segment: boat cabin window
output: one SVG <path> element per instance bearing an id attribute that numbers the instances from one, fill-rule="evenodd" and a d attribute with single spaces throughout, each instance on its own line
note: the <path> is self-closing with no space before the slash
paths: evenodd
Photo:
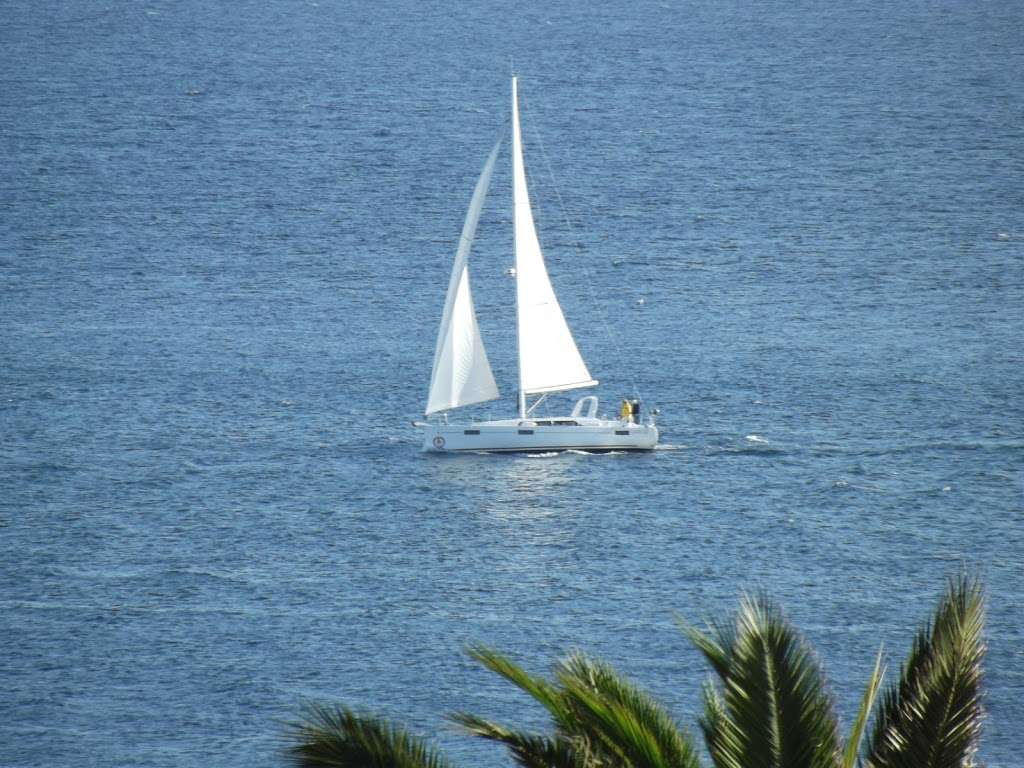
<path id="1" fill-rule="evenodd" d="M 546 420 L 537 420 L 535 423 L 542 426 L 579 426 L 578 422 L 574 420 L 567 420 L 563 419 L 559 420 L 551 419 Z"/>
<path id="2" fill-rule="evenodd" d="M 571 415 L 573 417 L 595 418 L 598 407 L 598 400 L 596 396 L 590 395 L 581 398 L 576 404 Z"/>

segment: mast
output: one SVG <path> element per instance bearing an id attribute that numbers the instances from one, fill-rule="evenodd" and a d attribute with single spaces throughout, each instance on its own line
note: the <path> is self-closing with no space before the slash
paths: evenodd
<path id="1" fill-rule="evenodd" d="M 512 80 L 512 136 L 513 194 L 513 208 L 514 228 L 518 231 L 518 221 L 520 214 L 519 190 L 517 185 L 519 175 L 525 176 L 522 160 L 521 132 L 519 118 L 517 84 L 517 77 L 513 75 Z M 521 331 L 523 319 L 521 303 L 518 299 L 519 286 L 518 279 L 518 237 L 516 238 L 517 278 L 517 300 L 516 304 L 517 324 L 517 359 L 519 371 L 519 390 L 518 394 L 519 412 L 519 418 L 524 421 L 526 417 L 526 394 L 523 383 L 524 379 L 523 370 L 523 339 Z"/>
<path id="2" fill-rule="evenodd" d="M 597 385 L 581 356 L 551 284 L 533 219 L 525 170 L 518 104 L 517 77 L 512 77 L 512 116 L 513 212 L 516 276 L 517 332 L 519 374 L 519 408 L 521 420 L 527 417 L 526 399 L 528 395 L 537 395 Z"/>

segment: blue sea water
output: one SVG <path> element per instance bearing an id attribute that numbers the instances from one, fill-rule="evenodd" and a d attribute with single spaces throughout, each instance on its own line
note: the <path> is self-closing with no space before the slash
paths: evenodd
<path id="1" fill-rule="evenodd" d="M 603 656 L 640 681 L 694 731 L 705 667 L 675 624 L 728 614 L 744 590 L 768 590 L 816 647 L 847 726 L 880 646 L 892 677 L 948 577 L 964 569 L 982 575 L 988 592 L 986 721 L 981 756 L 990 766 L 1019 766 L 1024 675 L 1024 6 L 1010 0 L 911 2 L 468 3 L 113 0 L 100 4 L 5 2 L 0 37 L 0 766 L 283 766 L 281 727 L 307 700 L 342 701 L 388 715 L 437 740 L 463 766 L 508 764 L 497 749 L 462 738 L 444 718 L 457 709 L 540 727 L 542 714 L 462 653 L 471 641 L 500 647 L 537 672 L 576 647 Z M 662 411 L 663 449 L 649 455 L 425 456 L 409 420 L 420 417 L 449 264 L 475 177 L 508 112 L 510 64 L 521 75 L 528 168 L 551 275 L 608 410 L 633 390 Z M 504 400 L 477 409 L 477 415 L 512 413 L 515 383 L 508 161 L 497 174 L 473 258 L 474 297 Z"/>

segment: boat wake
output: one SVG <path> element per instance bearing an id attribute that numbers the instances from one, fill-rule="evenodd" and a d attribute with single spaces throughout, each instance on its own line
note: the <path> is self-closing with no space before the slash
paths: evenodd
<path id="1" fill-rule="evenodd" d="M 630 453 L 629 451 L 615 450 L 595 450 L 567 449 L 565 450 L 556 450 L 525 454 L 527 458 L 551 458 L 567 454 L 592 457 L 597 456 L 609 456 L 626 455 Z"/>
<path id="2" fill-rule="evenodd" d="M 710 447 L 708 451 L 709 455 L 731 454 L 755 456 L 763 456 L 782 455 L 791 453 L 791 450 L 772 445 L 766 441 L 760 442 L 756 442 L 746 441 L 745 443 L 737 445 L 726 445 Z"/>

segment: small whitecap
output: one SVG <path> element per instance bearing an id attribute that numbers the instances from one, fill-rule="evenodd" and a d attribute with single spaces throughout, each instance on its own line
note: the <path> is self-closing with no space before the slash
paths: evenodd
<path id="1" fill-rule="evenodd" d="M 999 233 L 997 237 L 998 237 L 998 239 L 1003 241 L 1008 240 L 1010 239 L 1010 235 L 1007 233 Z"/>
<path id="2" fill-rule="evenodd" d="M 950 492 L 952 489 L 952 487 L 948 485 L 947 485 L 942 488 L 943 493 L 944 492 Z"/>
<path id="3" fill-rule="evenodd" d="M 744 436 L 747 441 L 755 443 L 767 444 L 770 441 L 760 436 L 755 434 Z"/>
<path id="4" fill-rule="evenodd" d="M 550 452 L 545 452 L 533 454 L 527 454 L 527 458 L 547 458 L 554 457 L 558 455 L 558 451 L 548 451 Z"/>
<path id="5" fill-rule="evenodd" d="M 643 297 L 638 298 L 636 303 L 642 305 L 646 303 L 646 299 Z"/>

